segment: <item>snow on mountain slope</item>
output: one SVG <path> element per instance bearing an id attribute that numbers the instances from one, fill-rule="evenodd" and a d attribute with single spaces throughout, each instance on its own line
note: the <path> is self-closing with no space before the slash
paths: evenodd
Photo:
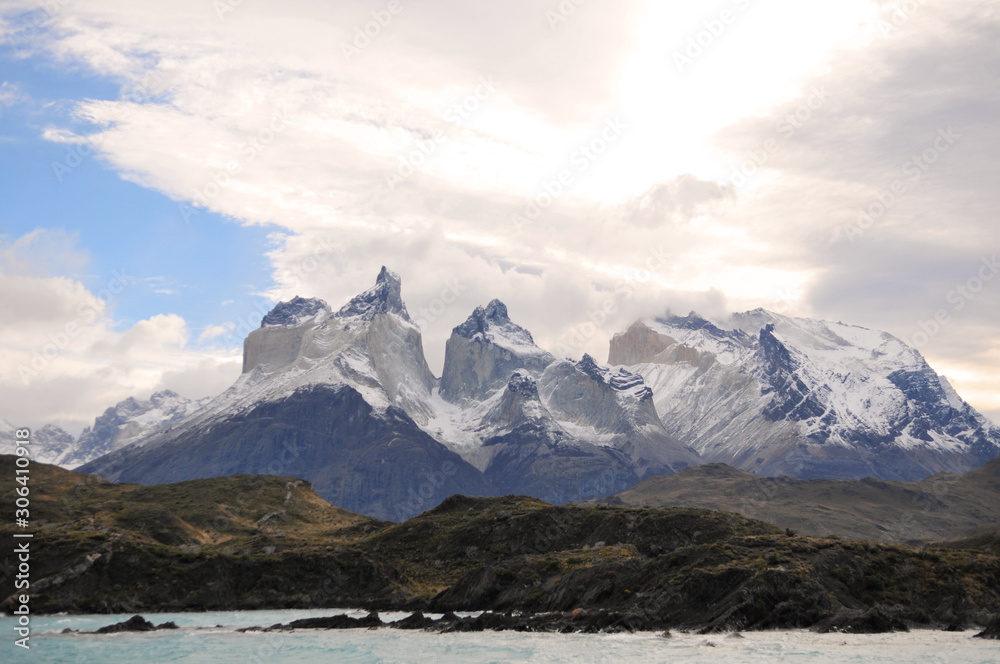
<path id="1" fill-rule="evenodd" d="M 382 518 L 403 519 L 434 506 L 450 494 L 485 495 L 490 485 L 477 470 L 421 429 L 435 414 L 431 402 L 437 383 L 424 358 L 420 333 L 402 302 L 400 277 L 383 267 L 374 284 L 335 312 L 322 300 L 298 298 L 277 305 L 244 343 L 244 372 L 233 386 L 190 417 L 131 446 L 90 463 L 83 470 L 121 481 L 159 482 L 238 473 L 288 474 L 310 480 L 323 497 L 340 506 Z"/>
<path id="2" fill-rule="evenodd" d="M 77 439 L 61 428 L 51 424 L 32 430 L 31 441 L 32 459 L 37 462 L 54 464 L 69 468 L 74 468 L 118 449 L 131 445 L 160 428 L 190 416 L 206 403 L 209 399 L 193 400 L 182 397 L 174 392 L 167 390 L 153 394 L 147 401 L 130 397 L 105 410 L 103 414 L 97 417 L 92 427 L 87 427 Z M 13 447 L 5 431 L 0 430 L 0 453 L 12 453 Z M 4 420 L 0 420 L 0 427 L 10 425 Z"/>
<path id="3" fill-rule="evenodd" d="M 578 363 L 564 360 L 550 364 L 538 381 L 538 391 L 542 402 L 565 430 L 582 440 L 592 444 L 615 448 L 629 455 L 637 475 L 668 474 L 700 462 L 698 454 L 675 439 L 665 430 L 657 414 L 652 393 L 639 375 L 620 368 L 614 369 L 599 364 L 586 353 Z"/>
<path id="4" fill-rule="evenodd" d="M 536 374 L 544 370 L 555 358 L 535 344 L 530 332 L 511 321 L 506 306 L 495 298 L 485 307 L 477 307 L 464 323 L 454 328 L 446 346 L 446 357 L 442 374 L 440 394 L 443 399 L 454 402 L 463 399 L 482 399 L 492 391 L 503 388 L 514 371 L 524 369 Z"/>
<path id="5" fill-rule="evenodd" d="M 657 409 L 667 430 L 699 452 L 706 461 L 719 461 L 764 474 L 809 477 L 861 477 L 870 475 L 891 479 L 919 479 L 939 471 L 968 471 L 1000 453 L 1000 432 L 956 395 L 948 383 L 933 371 L 918 352 L 887 333 L 839 323 L 787 317 L 760 309 L 736 315 L 716 325 L 694 314 L 639 321 L 612 340 L 609 361 L 641 374 L 652 388 Z"/>
<path id="6" fill-rule="evenodd" d="M 373 286 L 334 312 L 324 301 L 297 297 L 274 308 L 244 343 L 244 373 L 231 388 L 188 418 L 148 436 L 134 446 L 88 464 L 86 470 L 123 481 L 162 481 L 198 476 L 212 468 L 219 472 L 257 472 L 268 459 L 275 473 L 301 465 L 302 459 L 283 448 L 302 440 L 341 439 L 344 421 L 372 441 L 353 440 L 348 449 L 307 450 L 312 463 L 301 471 L 323 494 L 345 506 L 362 507 L 380 515 L 409 513 L 410 506 L 397 513 L 399 493 L 408 490 L 396 479 L 387 487 L 389 479 L 442 472 L 426 465 L 433 458 L 458 470 L 466 491 L 512 493 L 530 492 L 548 500 L 562 501 L 611 495 L 654 473 L 671 472 L 698 462 L 697 455 L 666 434 L 641 376 L 600 366 L 588 356 L 579 364 L 561 363 L 535 344 L 529 332 L 512 321 L 505 305 L 497 300 L 477 309 L 454 331 L 446 349 L 443 378 L 439 381 L 428 371 L 420 334 L 403 305 L 399 277 L 383 268 Z M 571 410 L 571 387 L 587 395 L 590 414 Z M 196 450 L 212 462 L 208 465 L 179 458 Z M 217 446 L 224 444 L 255 450 L 248 458 Z M 372 503 L 358 493 L 362 486 L 382 497 Z M 317 409 L 312 419 L 300 416 L 306 402 Z M 372 465 L 375 453 L 393 468 Z M 341 405 L 323 407 L 322 398 Z M 274 413 L 263 424 L 261 412 Z"/>
<path id="7" fill-rule="evenodd" d="M 1000 432 L 966 404 L 914 349 L 885 333 L 842 324 L 785 317 L 758 309 L 715 323 L 694 314 L 639 321 L 612 340 L 608 367 L 585 355 L 580 361 L 558 360 L 535 344 L 531 334 L 511 320 L 506 306 L 497 300 L 476 309 L 449 337 L 441 380 L 430 372 L 423 353 L 421 334 L 402 303 L 400 278 L 383 267 L 374 285 L 336 310 L 321 300 L 296 297 L 275 307 L 244 342 L 244 372 L 231 388 L 197 411 L 85 466 L 84 470 L 127 481 L 166 481 L 239 472 L 299 473 L 334 503 L 385 518 L 403 518 L 428 508 L 450 492 L 529 493 L 555 502 L 610 495 L 654 474 L 671 473 L 700 462 L 721 461 L 763 474 L 820 477 L 920 478 L 942 470 L 961 471 L 998 455 Z"/>
<path id="8" fill-rule="evenodd" d="M 40 463 L 57 463 L 60 457 L 64 456 L 72 446 L 74 442 L 73 436 L 61 428 L 52 424 L 47 424 L 39 428 L 30 430 L 29 444 L 27 448 L 29 452 L 29 457 L 32 461 Z M 14 454 L 17 446 L 15 436 L 16 427 L 6 420 L 0 418 L 0 454 Z"/>
<path id="9" fill-rule="evenodd" d="M 147 437 L 143 444 L 164 444 L 190 431 L 209 429 L 215 422 L 248 413 L 262 404 L 280 401 L 301 390 L 316 386 L 349 387 L 358 392 L 377 416 L 397 406 L 420 423 L 425 423 L 435 414 L 430 404 L 432 390 L 438 385 L 424 358 L 420 331 L 410 318 L 401 298 L 400 277 L 383 266 L 373 287 L 356 296 L 335 313 L 323 300 L 297 297 L 280 303 L 263 318 L 261 327 L 251 332 L 244 342 L 243 372 L 234 385 L 185 420 L 162 432 Z"/>
<path id="10" fill-rule="evenodd" d="M 400 277 L 383 267 L 374 286 L 354 298 L 334 314 L 323 300 L 298 298 L 278 305 L 264 319 L 260 328 L 250 333 L 244 344 L 244 372 L 235 385 L 217 398 L 198 416 L 201 421 L 221 414 L 245 411 L 259 403 L 281 399 L 309 385 L 349 385 L 360 392 L 368 403 L 380 412 L 395 404 L 423 424 L 433 414 L 428 402 L 437 380 L 430 371 L 424 358 L 420 331 L 410 318 L 400 298 Z"/>
<path id="11" fill-rule="evenodd" d="M 518 403 L 519 425 L 531 422 L 530 435 L 524 427 L 520 436 L 545 441 L 550 451 L 558 447 L 568 456 L 586 448 L 589 455 L 614 454 L 603 460 L 610 465 L 620 464 L 624 458 L 635 476 L 674 471 L 699 462 L 697 454 L 677 442 L 664 430 L 642 376 L 601 366 L 587 355 L 578 363 L 559 361 L 535 344 L 529 332 L 511 320 L 505 304 L 495 299 L 485 307 L 478 307 L 463 324 L 455 327 L 448 342 L 440 391 L 432 402 L 435 414 L 425 429 L 472 464 L 488 473 L 499 451 L 487 442 L 500 437 L 511 443 L 510 430 L 500 432 L 495 426 L 507 419 L 498 415 L 509 411 L 511 403 Z M 514 398 L 514 395 L 534 394 L 532 399 Z"/>
<path id="12" fill-rule="evenodd" d="M 619 486 L 629 487 L 639 482 L 641 470 L 630 456 L 626 445 L 618 446 L 589 442 L 590 437 L 573 434 L 566 423 L 557 421 L 541 401 L 537 382 L 529 372 L 522 369 L 513 373 L 503 391 L 483 404 L 485 411 L 476 432 L 483 441 L 481 449 L 487 455 L 483 473 L 499 493 L 531 494 L 552 502 L 564 502 L 596 496 L 612 495 Z"/>
<path id="13" fill-rule="evenodd" d="M 95 419 L 94 425 L 85 429 L 73 445 L 53 462 L 68 468 L 74 468 L 116 450 L 121 449 L 139 441 L 159 429 L 170 425 L 191 415 L 207 403 L 210 399 L 190 400 L 168 389 L 154 394 L 147 400 L 141 400 L 131 397 L 120 402 Z"/>

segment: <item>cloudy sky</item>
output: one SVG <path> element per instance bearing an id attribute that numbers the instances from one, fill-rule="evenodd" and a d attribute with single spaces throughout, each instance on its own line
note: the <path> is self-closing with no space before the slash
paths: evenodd
<path id="1" fill-rule="evenodd" d="M 1000 421 L 1000 251 L 1000 10 L 997 3 L 969 1 L 735 0 L 701 3 L 654 0 L 510 0 L 500 3 L 447 0 L 171 0 L 0 0 L 0 418 L 31 425 L 53 420 L 75 431 L 119 399 L 168 387 L 193 398 L 219 393 L 239 374 L 242 338 L 274 301 L 297 295 L 323 297 L 335 307 L 371 284 L 383 263 L 402 275 L 404 300 L 421 325 L 430 366 L 439 374 L 446 335 L 476 306 L 498 296 L 541 345 L 566 355 L 606 357 L 608 337 L 639 316 L 695 310 L 711 316 L 758 307 L 884 329 L 915 344 L 970 402 Z"/>

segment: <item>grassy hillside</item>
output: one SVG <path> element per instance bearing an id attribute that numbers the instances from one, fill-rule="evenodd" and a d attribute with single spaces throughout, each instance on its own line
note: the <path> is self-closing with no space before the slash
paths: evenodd
<path id="1" fill-rule="evenodd" d="M 845 538 L 914 544 L 954 539 L 1000 528 L 1000 458 L 964 475 L 939 474 L 918 482 L 894 482 L 871 479 L 849 481 L 766 478 L 720 464 L 713 464 L 686 469 L 676 475 L 650 478 L 631 489 L 604 501 L 608 504 L 638 506 L 684 506 L 727 511 L 767 521 L 802 534 L 820 537 L 833 533 Z"/>
<path id="2" fill-rule="evenodd" d="M 35 611 L 106 612 L 352 606 L 385 609 L 570 611 L 577 608 L 610 610 L 643 617 L 641 624 L 719 629 L 807 627 L 877 605 L 914 624 L 961 625 L 985 622 L 1000 609 L 1000 565 L 989 538 L 922 550 L 897 545 L 797 536 L 773 525 L 732 513 L 689 508 L 641 508 L 618 506 L 553 506 L 529 497 L 473 498 L 454 496 L 430 511 L 399 524 L 376 521 L 332 507 L 316 496 L 309 484 L 286 477 L 237 476 L 150 487 L 119 485 L 52 467 L 34 465 L 32 479 L 32 605 Z M 3 484 L 0 510 L 13 513 L 13 485 Z M 0 472 L 11 478 L 13 457 L 0 457 Z M 3 569 L 3 587 L 10 588 L 10 562 Z"/>

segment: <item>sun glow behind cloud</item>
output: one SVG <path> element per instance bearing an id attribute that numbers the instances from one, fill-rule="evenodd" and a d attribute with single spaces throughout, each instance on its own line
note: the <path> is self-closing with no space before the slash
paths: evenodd
<path id="1" fill-rule="evenodd" d="M 633 48 L 618 78 L 617 93 L 623 113 L 635 127 L 608 165 L 588 178 L 587 189 L 608 203 L 636 195 L 653 184 L 688 173 L 721 181 L 728 181 L 731 171 L 713 147 L 715 133 L 745 117 L 763 114 L 799 94 L 807 77 L 826 65 L 838 49 L 862 47 L 873 38 L 873 26 L 879 14 L 877 6 L 867 0 L 849 0 L 827 3 L 805 3 L 794 0 L 773 0 L 769 2 L 733 1 L 710 7 L 693 3 L 648 3 L 635 23 Z"/>
<path id="2" fill-rule="evenodd" d="M 782 0 L 719 3 L 713 6 L 676 2 L 586 3 L 553 31 L 544 18 L 551 3 L 516 0 L 501 6 L 447 1 L 412 3 L 373 44 L 348 63 L 339 49 L 371 9 L 366 3 L 244 3 L 220 20 L 207 2 L 96 1 L 64 6 L 35 45 L 39 55 L 86 66 L 135 90 L 152 70 L 155 84 L 139 99 L 59 100 L 76 111 L 69 122 L 44 128 L 46 139 L 68 148 L 92 131 L 102 136 L 98 158 L 123 177 L 186 204 L 195 201 L 228 164 L 240 159 L 240 171 L 203 203 L 213 212 L 247 224 L 274 224 L 280 229 L 269 257 L 275 284 L 268 296 L 317 295 L 337 304 L 364 287 L 383 262 L 400 272 L 413 310 L 434 299 L 451 279 L 464 279 L 463 296 L 423 332 L 432 366 L 438 366 L 444 338 L 472 307 L 496 296 L 505 300 L 539 339 L 555 339 L 574 317 L 601 302 L 616 281 L 649 272 L 640 294 L 585 349 L 599 354 L 609 334 L 629 316 L 687 307 L 772 308 L 785 313 L 838 317 L 905 333 L 924 312 L 919 304 L 882 319 L 887 303 L 866 310 L 852 301 L 845 315 L 821 295 L 842 281 L 841 260 L 849 277 L 881 262 L 886 253 L 865 247 L 893 227 L 924 231 L 903 213 L 943 209 L 929 187 L 917 191 L 858 246 L 829 248 L 834 229 L 870 198 L 889 150 L 887 132 L 906 150 L 937 127 L 896 121 L 907 111 L 888 103 L 866 107 L 866 57 L 890 75 L 898 64 L 889 55 L 925 48 L 926 35 L 963 45 L 969 37 L 925 8 L 889 40 L 878 33 L 879 4 L 860 0 L 805 3 Z M 828 83 L 831 98 L 802 133 L 782 142 L 782 151 L 741 188 L 730 182 L 734 169 L 776 132 L 778 116 L 802 104 L 811 86 Z M 511 223 L 565 170 L 573 175 L 536 219 L 521 229 Z M 278 112 L 287 114 L 288 126 L 249 160 L 240 150 Z M 212 341 L 227 319 L 220 317 L 191 324 L 193 344 Z M 886 80 L 882 89 L 922 90 L 924 69 L 918 75 Z M 607 132 L 615 138 L 596 157 L 580 161 L 580 151 Z M 324 241 L 334 247 L 313 270 L 300 269 Z M 971 228 L 962 241 L 977 252 L 988 238 Z M 874 171 L 858 178 L 858 164 L 834 165 L 837 159 L 862 161 Z M 953 233 L 937 238 L 935 248 L 963 239 Z M 941 113 L 926 122 L 955 123 L 954 115 Z M 701 40 L 703 53 L 687 52 L 690 39 Z M 967 94 L 987 95 L 991 86 L 980 84 Z"/>

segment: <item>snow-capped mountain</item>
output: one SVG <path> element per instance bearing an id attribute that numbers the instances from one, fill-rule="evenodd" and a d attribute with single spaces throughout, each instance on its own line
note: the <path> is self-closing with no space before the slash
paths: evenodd
<path id="1" fill-rule="evenodd" d="M 194 400 L 183 397 L 170 390 L 153 393 L 147 401 L 130 397 L 105 410 L 103 414 L 96 418 L 93 426 L 85 428 L 77 440 L 53 463 L 69 468 L 74 468 L 114 451 L 136 443 L 152 432 L 188 417 L 208 402 L 208 398 Z"/>
<path id="2" fill-rule="evenodd" d="M 426 424 L 427 431 L 485 473 L 500 493 L 528 493 L 556 502 L 604 495 L 616 486 L 628 486 L 649 475 L 673 472 L 700 462 L 696 453 L 675 441 L 662 427 L 641 377 L 601 366 L 587 355 L 579 363 L 558 360 L 536 345 L 529 332 L 510 320 L 506 305 L 495 299 L 485 307 L 477 307 L 465 322 L 454 328 L 447 344 L 439 397 L 433 393 L 431 404 L 436 416 Z"/>
<path id="3" fill-rule="evenodd" d="M 308 478 L 322 496 L 341 507 L 383 518 L 403 519 L 431 507 L 455 492 L 470 495 L 525 493 L 555 502 L 608 496 L 653 475 L 673 473 L 694 464 L 718 460 L 763 474 L 814 477 L 920 478 L 942 470 L 966 471 L 1000 452 L 1000 432 L 958 397 L 927 365 L 918 352 L 887 334 L 842 324 L 790 318 L 757 309 L 717 324 L 695 315 L 639 321 L 612 340 L 609 367 L 586 355 L 581 360 L 559 359 L 536 345 L 529 331 L 513 322 L 505 305 L 495 299 L 455 327 L 447 343 L 442 378 L 436 378 L 426 365 L 420 332 L 402 303 L 400 278 L 383 267 L 374 285 L 337 310 L 321 300 L 296 297 L 277 305 L 245 340 L 243 374 L 230 389 L 190 415 L 80 468 L 116 480 L 152 483 L 240 473 L 263 473 Z"/>
<path id="4" fill-rule="evenodd" d="M 383 267 L 373 287 L 357 296 L 335 312 L 322 300 L 297 298 L 277 305 L 245 340 L 243 373 L 232 387 L 186 420 L 144 439 L 142 443 L 109 455 L 80 469 L 117 480 L 151 483 L 242 473 L 262 473 L 310 479 L 319 494 L 342 507 L 383 518 L 402 519 L 425 510 L 452 494 L 483 495 L 491 492 L 483 474 L 420 427 L 435 416 L 431 395 L 438 385 L 424 358 L 420 331 L 411 320 L 401 299 L 400 278 Z"/>
<path id="5" fill-rule="evenodd" d="M 800 477 L 853 478 L 872 476 L 888 479 L 916 480 L 941 471 L 962 472 L 980 465 L 1000 454 L 1000 430 L 960 398 L 948 382 L 932 370 L 918 351 L 887 333 L 839 323 L 787 317 L 760 309 L 733 316 L 719 325 L 694 314 L 639 321 L 611 340 L 609 361 L 643 376 L 652 391 L 658 413 L 668 433 L 697 450 L 706 462 L 722 462 L 762 474 Z"/>
<path id="6" fill-rule="evenodd" d="M 455 328 L 446 345 L 446 359 L 442 374 L 440 392 L 442 398 L 454 402 L 464 398 L 481 399 L 490 392 L 506 384 L 513 371 L 523 369 L 533 373 L 539 373 L 555 360 L 554 356 L 538 347 L 529 332 L 510 320 L 506 306 L 495 298 L 484 308 L 478 306 L 466 321 Z"/>
<path id="7" fill-rule="evenodd" d="M 245 340 L 243 373 L 234 386 L 187 419 L 82 468 L 115 480 L 155 482 L 246 472 L 294 475 L 311 480 L 320 494 L 343 507 L 386 518 L 402 518 L 432 506 L 452 493 L 530 493 L 555 501 L 605 496 L 631 486 L 648 475 L 675 471 L 698 462 L 698 455 L 666 433 L 640 376 L 598 365 L 589 356 L 579 363 L 558 361 L 535 344 L 529 332 L 511 321 L 504 303 L 494 300 L 456 327 L 447 345 L 443 377 L 437 380 L 425 362 L 420 331 L 407 314 L 398 277 L 383 267 L 373 286 L 335 312 L 322 300 L 298 298 L 277 305 Z"/>
<path id="8" fill-rule="evenodd" d="M 409 316 L 401 299 L 399 277 L 383 267 L 374 287 L 358 295 L 335 313 L 322 300 L 297 298 L 277 305 L 245 340 L 243 374 L 234 387 L 212 403 L 211 410 L 243 410 L 257 403 L 287 396 L 306 385 L 349 385 L 360 392 L 378 412 L 395 405 L 423 422 L 433 413 L 427 403 L 431 390 L 438 385 L 424 358 L 421 333 Z"/>
<path id="9" fill-rule="evenodd" d="M 40 428 L 31 430 L 30 443 L 28 447 L 30 451 L 30 457 L 33 461 L 41 463 L 58 464 L 60 459 L 69 453 L 75 441 L 72 435 L 56 425 L 47 424 Z M 14 434 L 16 427 L 6 420 L 0 418 L 0 454 L 14 454 L 16 446 Z"/>
<path id="10" fill-rule="evenodd" d="M 72 469 L 116 450 L 140 441 L 151 432 L 187 417 L 207 403 L 209 399 L 193 400 L 185 398 L 170 390 L 165 390 L 153 394 L 148 400 L 142 400 L 130 397 L 109 408 L 76 438 L 58 426 L 50 424 L 32 430 L 31 441 L 32 458 L 37 462 L 53 464 Z M 13 445 L 1 427 L 11 426 L 4 420 L 0 420 L 0 436 L 4 436 L 0 448 L 0 453 L 12 453 Z"/>

